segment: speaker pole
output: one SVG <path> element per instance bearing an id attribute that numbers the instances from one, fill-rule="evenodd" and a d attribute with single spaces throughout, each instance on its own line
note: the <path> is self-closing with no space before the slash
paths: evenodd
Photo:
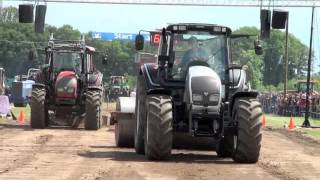
<path id="1" fill-rule="evenodd" d="M 308 62 L 307 79 L 307 85 L 306 102 L 306 108 L 305 119 L 302 125 L 302 127 L 309 127 L 311 126 L 309 120 L 309 103 L 310 87 L 310 83 L 311 65 L 312 51 L 313 33 L 313 27 L 314 11 L 315 7 L 313 5 L 312 10 L 311 27 L 310 37 L 309 52 Z"/>
<path id="2" fill-rule="evenodd" d="M 285 71 L 284 86 L 284 98 L 286 98 L 287 90 L 288 73 L 288 33 L 289 25 L 288 27 L 289 23 L 289 11 L 287 15 L 286 26 L 286 35 L 285 39 L 286 37 L 285 48 Z"/>

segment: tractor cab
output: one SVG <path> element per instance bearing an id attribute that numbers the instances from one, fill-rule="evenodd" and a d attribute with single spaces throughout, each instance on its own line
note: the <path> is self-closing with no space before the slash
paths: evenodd
<path id="1" fill-rule="evenodd" d="M 95 49 L 91 47 L 85 45 L 84 39 L 83 35 L 79 41 L 64 41 L 54 40 L 52 35 L 47 46 L 46 51 L 46 60 L 49 65 L 50 63 L 50 71 L 55 75 L 62 71 L 71 71 L 78 75 L 84 74 L 88 72 L 92 72 L 93 70 L 92 59 Z"/>
<path id="2" fill-rule="evenodd" d="M 301 80 L 297 81 L 296 85 L 295 83 L 296 91 L 299 93 L 306 93 L 307 91 L 307 81 L 305 80 Z M 316 82 L 314 81 L 310 81 L 310 92 L 314 92 L 314 86 Z"/>
<path id="3" fill-rule="evenodd" d="M 120 86 L 125 84 L 126 82 L 125 78 L 123 77 L 125 76 L 111 76 L 110 79 L 110 84 L 116 86 Z"/>
<path id="4" fill-rule="evenodd" d="M 52 34 L 46 49 L 46 60 L 49 64 L 48 68 L 49 78 L 50 82 L 55 82 L 50 84 L 52 90 L 56 95 L 54 100 L 56 104 L 74 105 L 79 97 L 78 94 L 82 94 L 83 89 L 79 87 L 85 85 L 79 82 L 86 82 L 86 77 L 88 73 L 93 71 L 92 58 L 95 49 L 91 47 L 85 45 L 84 38 L 83 36 L 79 41 L 63 41 L 55 40 Z"/>
<path id="5" fill-rule="evenodd" d="M 184 89 L 187 91 L 189 87 L 188 78 L 192 78 L 187 74 L 191 70 L 194 74 L 203 75 L 206 70 L 211 69 L 210 72 L 219 79 L 219 83 L 223 86 L 220 88 L 210 91 L 219 91 L 217 93 L 221 95 L 221 98 L 227 98 L 225 92 L 225 88 L 229 86 L 230 95 L 240 90 L 249 90 L 250 86 L 247 82 L 245 71 L 242 66 L 238 65 L 232 63 L 231 54 L 231 40 L 240 37 L 248 37 L 252 35 L 235 35 L 231 33 L 231 29 L 227 27 L 209 24 L 173 24 L 162 30 L 162 32 L 158 32 L 161 36 L 158 51 L 158 66 L 157 73 L 153 72 L 149 72 L 149 74 L 153 73 L 158 75 L 152 80 L 152 76 L 148 76 L 153 83 L 149 84 L 156 88 L 163 87 L 171 89 Z M 136 38 L 136 50 L 142 50 L 144 40 L 142 34 Z M 255 52 L 260 55 L 262 51 L 259 41 L 255 41 Z M 208 79 L 204 78 L 202 83 L 207 85 Z M 151 68 L 152 65 L 149 63 L 142 65 Z M 192 66 L 201 66 L 203 67 L 196 70 Z M 203 95 L 194 94 L 199 99 Z M 214 96 L 216 100 L 220 98 Z M 198 87 L 203 87 L 198 85 L 194 85 Z M 188 95 L 184 95 L 186 99 Z M 201 83 L 198 79 L 197 82 Z"/>
<path id="6" fill-rule="evenodd" d="M 106 91 L 107 91 L 106 96 L 107 101 L 114 101 L 119 97 L 128 97 L 130 94 L 130 88 L 128 84 L 128 80 L 126 75 L 122 76 L 110 76 Z"/>

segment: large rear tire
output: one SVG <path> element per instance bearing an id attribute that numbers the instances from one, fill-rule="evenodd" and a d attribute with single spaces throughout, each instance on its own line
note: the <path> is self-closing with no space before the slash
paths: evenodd
<path id="1" fill-rule="evenodd" d="M 97 130 L 102 126 L 101 109 L 102 99 L 102 95 L 101 91 L 95 90 L 89 90 L 88 92 L 87 90 L 85 109 L 85 123 L 84 123 L 86 131 L 87 130 Z"/>
<path id="2" fill-rule="evenodd" d="M 46 107 L 45 99 L 46 95 L 46 90 L 43 88 L 33 88 L 32 91 L 32 96 L 30 102 L 31 114 L 31 118 L 30 123 L 32 128 L 38 129 L 42 129 L 48 126 L 48 111 Z"/>
<path id="3" fill-rule="evenodd" d="M 145 133 L 145 152 L 147 159 L 152 160 L 165 160 L 169 159 L 171 155 L 172 145 L 172 122 L 173 118 L 172 113 L 172 103 L 170 97 L 165 95 L 151 95 L 147 97 L 147 104 L 148 102 L 147 111 L 147 119 Z"/>
<path id="4" fill-rule="evenodd" d="M 261 104 L 255 99 L 245 97 L 236 99 L 233 109 L 232 116 L 233 120 L 237 125 L 237 132 L 234 138 L 234 150 L 232 158 L 235 162 L 242 163 L 255 163 L 258 161 L 260 153 L 261 143 L 262 138 L 260 118 L 262 114 Z"/>
<path id="5" fill-rule="evenodd" d="M 143 154 L 145 153 L 144 140 L 144 131 L 146 119 L 146 93 L 145 81 L 142 75 L 138 75 L 137 86 L 136 106 L 135 111 L 135 125 L 134 138 L 134 142 L 135 150 L 137 154 Z"/>

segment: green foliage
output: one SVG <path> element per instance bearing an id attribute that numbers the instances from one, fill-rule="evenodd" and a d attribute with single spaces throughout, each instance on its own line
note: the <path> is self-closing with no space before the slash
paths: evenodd
<path id="1" fill-rule="evenodd" d="M 135 87 L 137 80 L 136 76 L 133 76 L 129 75 L 128 78 L 128 84 L 130 88 L 131 88 Z"/>
<path id="2" fill-rule="evenodd" d="M 261 57 L 254 54 L 253 48 L 253 41 L 256 37 L 234 39 L 232 42 L 232 57 L 233 61 L 239 64 L 248 66 L 248 76 L 253 88 L 260 90 L 267 91 L 279 91 L 283 90 L 284 62 L 285 33 L 281 31 L 277 30 L 272 30 L 270 39 L 263 42 L 264 53 Z M 288 89 L 294 89 L 293 85 L 296 81 L 297 78 L 303 77 L 305 71 L 307 67 L 308 48 L 292 35 L 290 33 L 289 37 L 288 62 Z M 234 32 L 236 34 L 259 34 L 259 30 L 254 27 L 244 27 L 239 29 Z"/>

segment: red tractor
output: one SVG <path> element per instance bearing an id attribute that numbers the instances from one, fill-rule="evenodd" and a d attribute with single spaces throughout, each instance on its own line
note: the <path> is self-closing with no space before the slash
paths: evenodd
<path id="1" fill-rule="evenodd" d="M 101 112 L 101 108 L 104 90 L 102 84 L 103 75 L 93 66 L 93 55 L 96 49 L 85 45 L 84 36 L 78 41 L 62 41 L 54 40 L 52 34 L 48 44 L 48 47 L 45 48 L 46 58 L 46 64 L 37 75 L 36 82 L 32 88 L 32 95 L 30 104 L 31 108 L 31 128 L 46 128 L 55 119 L 62 119 L 65 125 L 78 126 L 82 118 L 84 118 L 84 127 L 88 130 L 96 130 L 100 128 L 102 123 Z"/>

